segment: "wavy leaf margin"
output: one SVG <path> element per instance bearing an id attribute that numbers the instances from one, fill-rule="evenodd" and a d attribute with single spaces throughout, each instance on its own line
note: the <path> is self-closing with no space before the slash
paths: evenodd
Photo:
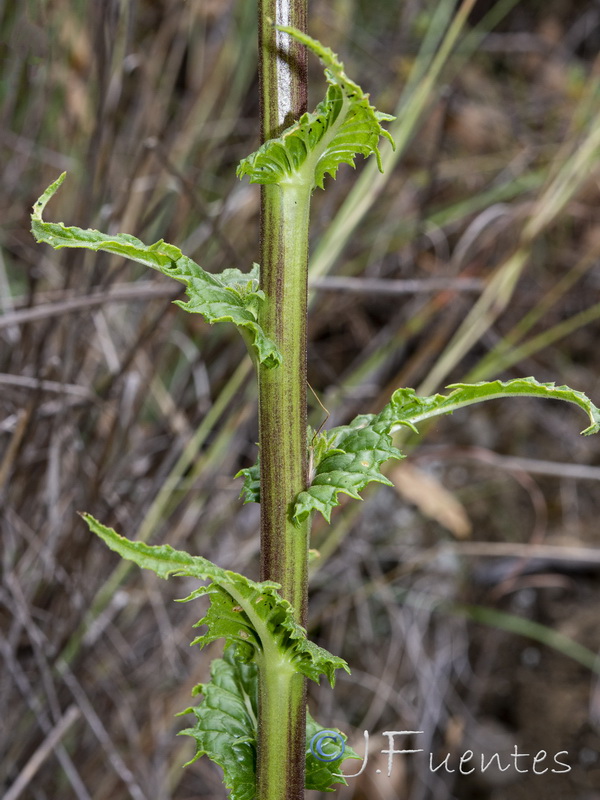
<path id="1" fill-rule="evenodd" d="M 294 27 L 276 26 L 279 31 L 290 35 L 310 49 L 324 63 L 326 80 L 329 85 L 325 98 L 312 113 L 305 113 L 278 137 L 268 140 L 256 151 L 241 161 L 237 171 L 238 177 L 248 176 L 251 183 L 288 185 L 301 184 L 324 189 L 324 177 L 328 173 L 335 178 L 339 165 L 345 163 L 354 167 L 357 153 L 367 157 L 374 153 L 379 169 L 383 171 L 378 139 L 383 136 L 395 147 L 393 137 L 380 123 L 395 119 L 390 115 L 377 111 L 369 102 L 369 96 L 346 75 L 343 64 L 332 50 Z"/>
<path id="2" fill-rule="evenodd" d="M 227 644 L 237 644 L 240 659 L 260 663 L 266 649 L 271 652 L 275 648 L 291 670 L 298 672 L 318 683 L 323 673 L 333 687 L 335 683 L 335 670 L 340 669 L 350 672 L 345 661 L 308 640 L 305 629 L 295 621 L 292 606 L 278 594 L 279 584 L 270 581 L 256 582 L 238 573 L 221 568 L 203 557 L 191 555 L 184 551 L 176 550 L 169 545 L 150 545 L 125 538 L 112 529 L 102 524 L 89 514 L 81 514 L 90 530 L 101 538 L 109 548 L 124 558 L 166 579 L 172 576 L 182 576 L 211 581 L 208 585 L 199 587 L 180 602 L 186 602 L 201 596 L 208 596 L 211 602 L 206 614 L 195 626 L 206 626 L 207 630 L 191 642 L 203 647 L 215 640 L 224 638 Z"/>
<path id="3" fill-rule="evenodd" d="M 208 273 L 195 262 L 183 254 L 179 248 L 160 240 L 148 246 L 135 237 L 128 234 L 109 235 L 93 229 L 84 229 L 44 221 L 42 215 L 46 206 L 64 181 L 67 173 L 62 173 L 60 177 L 50 185 L 33 206 L 31 229 L 36 241 L 46 243 L 56 249 L 68 247 L 102 251 L 121 256 L 140 263 L 184 284 L 188 302 L 174 301 L 183 309 L 191 313 L 200 313 L 209 324 L 220 322 L 231 322 L 237 326 L 252 354 L 267 367 L 277 367 L 281 362 L 281 356 L 274 342 L 266 336 L 258 322 L 259 310 L 265 298 L 264 292 L 258 288 L 259 278 L 259 267 L 255 263 L 251 272 L 244 273 L 237 269 L 227 269 L 219 274 Z"/>
<path id="4" fill-rule="evenodd" d="M 314 463 L 311 486 L 297 496 L 293 511 L 293 520 L 298 524 L 314 511 L 320 512 L 329 522 L 332 509 L 340 504 L 339 495 L 345 494 L 356 499 L 361 499 L 358 493 L 370 482 L 391 483 L 380 471 L 381 465 L 390 458 L 397 459 L 405 457 L 393 445 L 391 434 L 405 426 L 417 433 L 417 424 L 434 417 L 448 414 L 473 404 L 493 399 L 522 396 L 561 400 L 576 404 L 589 415 L 590 425 L 580 433 L 587 436 L 600 431 L 600 411 L 584 393 L 548 382 L 541 383 L 531 377 L 503 382 L 499 380 L 472 384 L 459 383 L 448 386 L 450 393 L 421 397 L 412 388 L 402 388 L 395 391 L 390 401 L 379 414 L 357 416 L 350 425 L 337 427 L 326 432 L 327 443 Z M 248 477 L 243 491 L 249 498 L 252 494 L 252 486 Z M 251 470 L 245 470 L 248 476 L 252 476 Z"/>
<path id="5" fill-rule="evenodd" d="M 195 724 L 179 733 L 194 738 L 196 745 L 196 752 L 191 764 L 205 754 L 223 769 L 225 786 L 230 790 L 230 800 L 254 800 L 256 788 L 255 772 L 258 720 L 258 672 L 255 664 L 246 664 L 238 660 L 234 648 L 228 648 L 221 659 L 215 659 L 211 665 L 211 680 L 195 687 L 193 695 L 203 697 L 200 703 L 185 710 L 180 715 L 191 713 L 195 715 Z M 310 740 L 321 731 L 326 729 L 316 722 L 307 711 L 306 732 L 306 771 L 305 786 L 306 790 L 333 791 L 332 784 L 339 783 L 347 785 L 345 778 L 339 774 L 342 761 L 349 758 L 361 758 L 346 744 L 343 758 L 330 762 L 319 761 L 310 751 Z M 347 737 L 336 729 L 345 742 Z"/>

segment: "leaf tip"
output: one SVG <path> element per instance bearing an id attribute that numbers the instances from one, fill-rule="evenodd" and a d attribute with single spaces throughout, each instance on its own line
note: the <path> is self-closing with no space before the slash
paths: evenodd
<path id="1" fill-rule="evenodd" d="M 600 432 L 600 422 L 595 421 L 589 426 L 581 431 L 581 435 L 588 436 Z"/>
<path id="2" fill-rule="evenodd" d="M 67 175 L 65 170 L 43 193 L 34 204 L 31 217 L 34 222 L 42 222 L 42 214 L 46 206 L 49 201 L 57 191 L 64 181 Z"/>

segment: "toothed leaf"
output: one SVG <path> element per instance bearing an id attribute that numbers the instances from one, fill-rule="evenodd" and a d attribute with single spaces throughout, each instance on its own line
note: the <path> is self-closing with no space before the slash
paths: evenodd
<path id="1" fill-rule="evenodd" d="M 310 487 L 298 495 L 294 508 L 293 519 L 296 523 L 300 523 L 314 510 L 319 511 L 329 521 L 332 509 L 339 504 L 338 494 L 342 493 L 356 499 L 361 499 L 359 493 L 368 483 L 373 481 L 391 485 L 390 481 L 381 473 L 380 468 L 383 463 L 392 458 L 397 459 L 404 458 L 399 450 L 393 446 L 391 436 L 384 430 L 375 430 L 371 424 L 371 418 L 368 414 L 358 417 L 349 425 L 335 428 L 327 433 L 327 448 L 314 447 L 314 474 Z M 320 440 L 324 441 L 324 434 L 319 434 Z"/>
<path id="2" fill-rule="evenodd" d="M 280 585 L 269 581 L 255 582 L 233 571 L 224 570 L 206 559 L 173 549 L 168 545 L 154 546 L 126 539 L 85 513 L 83 517 L 92 531 L 103 539 L 110 549 L 141 567 L 154 571 L 159 577 L 184 576 L 211 581 L 207 586 L 203 586 L 192 592 L 183 602 L 207 595 L 211 601 L 207 614 L 196 624 L 207 628 L 206 632 L 195 639 L 193 643 L 203 646 L 217 639 L 224 638 L 228 644 L 237 644 L 239 657 L 248 662 L 253 660 L 259 663 L 265 651 L 276 648 L 283 664 L 292 671 L 299 672 L 318 683 L 323 673 L 333 686 L 335 682 L 335 670 L 341 668 L 349 671 L 346 662 L 308 640 L 305 629 L 295 622 L 291 605 L 276 592 Z"/>
<path id="3" fill-rule="evenodd" d="M 320 58 L 325 67 L 325 74 L 329 87 L 325 98 L 312 113 L 306 113 L 277 138 L 269 140 L 254 153 L 242 161 L 238 168 L 238 177 L 248 175 L 251 183 L 270 184 L 300 184 L 323 188 L 324 176 L 328 173 L 335 178 L 339 164 L 344 163 L 354 167 L 356 153 L 366 157 L 374 153 L 381 171 L 382 167 L 378 145 L 380 137 L 385 136 L 394 147 L 392 136 L 381 126 L 381 122 L 395 119 L 389 115 L 378 112 L 369 102 L 369 96 L 345 74 L 343 65 L 331 50 L 295 28 L 278 26 L 279 30 L 292 36 L 307 47 Z"/>
<path id="4" fill-rule="evenodd" d="M 254 800 L 256 788 L 257 696 L 257 668 L 255 664 L 244 664 L 234 657 L 234 649 L 226 650 L 223 659 L 215 659 L 211 664 L 211 679 L 209 683 L 197 685 L 194 695 L 203 695 L 203 701 L 181 713 L 194 713 L 196 720 L 193 726 L 179 733 L 195 738 L 196 753 L 190 764 L 205 755 L 222 768 L 224 784 L 230 791 L 230 800 Z"/>
<path id="5" fill-rule="evenodd" d="M 264 333 L 257 320 L 260 307 L 264 300 L 264 293 L 258 287 L 258 265 L 255 264 L 251 272 L 245 274 L 236 269 L 227 269 L 219 274 L 212 274 L 205 271 L 176 247 L 161 240 L 148 246 L 133 236 L 126 234 L 108 235 L 95 230 L 67 227 L 62 223 L 45 222 L 41 217 L 45 207 L 65 179 L 64 172 L 43 194 L 33 207 L 32 220 L 32 232 L 37 241 L 47 243 L 54 248 L 73 247 L 107 252 L 122 256 L 156 270 L 184 284 L 189 301 L 174 301 L 182 308 L 191 313 L 200 313 L 208 323 L 231 322 L 238 327 L 248 345 L 261 363 L 271 368 L 281 363 L 281 357 L 275 345 Z"/>
<path id="6" fill-rule="evenodd" d="M 196 719 L 193 726 L 180 732 L 193 738 L 196 743 L 196 753 L 190 764 L 205 754 L 223 769 L 225 786 L 230 790 L 230 800 L 254 800 L 256 788 L 256 760 L 258 704 L 258 673 L 256 665 L 243 663 L 236 656 L 236 652 L 232 647 L 225 651 L 223 658 L 214 660 L 211 665 L 211 682 L 195 687 L 194 694 L 203 696 L 201 702 L 181 713 L 193 713 Z M 307 712 L 306 735 L 306 779 L 305 788 L 323 791 L 334 791 L 331 787 L 334 783 L 346 783 L 345 779 L 337 776 L 342 761 L 347 758 L 360 758 L 349 746 L 345 745 L 343 758 L 330 762 L 319 761 L 310 751 L 310 740 L 323 729 Z M 345 743 L 346 737 L 340 733 Z"/>
<path id="7" fill-rule="evenodd" d="M 332 509 L 339 504 L 339 494 L 343 493 L 357 499 L 361 490 L 370 482 L 391 483 L 380 471 L 382 464 L 390 458 L 403 458 L 402 454 L 393 446 L 390 434 L 405 426 L 417 432 L 416 424 L 430 418 L 450 413 L 472 404 L 503 397 L 528 396 L 562 400 L 576 404 L 588 414 L 591 424 L 581 432 L 584 436 L 600 431 L 600 410 L 583 393 L 552 383 L 540 383 L 532 377 L 507 381 L 482 382 L 474 384 L 454 384 L 446 388 L 453 390 L 449 394 L 420 397 L 411 388 L 402 388 L 393 393 L 390 403 L 378 414 L 358 416 L 349 426 L 342 426 L 320 435 L 326 437 L 326 446 L 314 451 L 318 457 L 314 458 L 311 486 L 297 496 L 292 517 L 297 524 L 314 511 L 318 511 L 329 521 Z"/>
<path id="8" fill-rule="evenodd" d="M 360 760 L 360 756 L 347 744 L 347 736 L 336 728 L 325 728 L 313 719 L 307 709 L 306 732 L 306 765 L 305 786 L 306 790 L 313 790 L 330 792 L 335 791 L 332 784 L 339 784 L 348 785 L 346 779 L 340 774 L 342 762 L 348 759 L 356 759 Z M 310 748 L 311 740 L 322 731 L 331 731 L 340 735 L 344 741 L 343 757 L 331 761 L 323 761 L 315 757 Z M 341 751 L 338 743 L 334 742 L 329 745 L 332 750 L 331 755 Z M 323 751 L 328 753 L 328 744 L 323 744 Z"/>
<path id="9" fill-rule="evenodd" d="M 260 503 L 260 467 L 258 459 L 257 463 L 250 467 L 240 470 L 234 478 L 243 477 L 244 481 L 240 494 L 243 499 L 244 504 L 253 502 Z"/>
<path id="10" fill-rule="evenodd" d="M 406 426 L 413 428 L 417 424 L 429 418 L 449 413 L 472 404 L 503 397 L 527 396 L 561 400 L 576 404 L 589 415 L 590 425 L 581 432 L 584 436 L 596 433 L 600 430 L 600 411 L 584 393 L 574 390 L 567 386 L 557 386 L 552 382 L 540 383 L 532 377 L 526 377 L 503 382 L 499 380 L 472 384 L 459 383 L 450 385 L 446 388 L 454 390 L 447 395 L 438 394 L 427 397 L 418 397 L 413 389 L 399 389 L 394 392 L 391 401 L 377 416 L 378 425 L 389 426 L 388 430 L 394 431 Z"/>

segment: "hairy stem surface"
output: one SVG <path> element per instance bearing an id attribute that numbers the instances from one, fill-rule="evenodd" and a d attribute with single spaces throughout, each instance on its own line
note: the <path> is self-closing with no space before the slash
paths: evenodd
<path id="1" fill-rule="evenodd" d="M 306 401 L 306 328 L 308 256 L 309 186 L 261 186 L 261 286 L 267 298 L 259 321 L 279 348 L 284 363 L 272 370 L 259 365 L 259 427 L 261 470 L 261 579 L 276 581 L 282 585 L 281 593 L 295 608 L 298 623 L 306 624 L 307 586 L 308 520 L 299 527 L 291 521 L 292 503 L 307 484 Z M 282 669 L 277 660 L 266 655 L 259 681 L 259 729 L 257 779 L 257 800 L 301 800 L 304 796 L 305 711 L 305 682 L 302 676 Z M 306 110 L 306 55 L 303 48 L 286 34 L 276 31 L 271 23 L 306 29 L 306 0 L 259 0 L 259 49 L 262 141 L 275 136 Z"/>

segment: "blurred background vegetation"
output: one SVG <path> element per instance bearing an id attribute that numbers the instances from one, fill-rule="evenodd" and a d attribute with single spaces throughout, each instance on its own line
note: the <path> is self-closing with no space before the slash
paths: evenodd
<path id="1" fill-rule="evenodd" d="M 0 510 L 2 573 L 0 592 L 0 791 L 7 800 L 176 800 L 225 797 L 218 769 L 205 760 L 182 770 L 193 751 L 191 739 L 173 737 L 187 722 L 173 715 L 186 707 L 219 647 L 200 653 L 188 647 L 202 608 L 173 603 L 190 589 L 183 580 L 166 583 L 125 567 L 91 536 L 75 512 L 85 510 L 130 537 L 184 548 L 257 577 L 258 507 L 241 505 L 233 475 L 256 459 L 256 392 L 242 341 L 228 326 L 212 328 L 171 305 L 179 287 L 115 257 L 36 246 L 29 232 L 29 210 L 43 189 L 65 169 L 70 177 L 47 211 L 48 219 L 172 242 L 210 271 L 249 266 L 257 257 L 258 189 L 235 179 L 236 163 L 258 145 L 255 3 L 245 0 L 1 0 L 0 5 Z M 385 176 L 369 164 L 347 169 L 314 198 L 309 373 L 313 425 L 342 423 L 359 412 L 376 411 L 398 385 L 430 393 L 454 381 L 532 375 L 580 389 L 600 404 L 597 343 L 600 332 L 600 2 L 594 0 L 311 0 L 309 32 L 337 51 L 383 112 L 395 113 L 396 154 L 384 143 Z M 412 457 L 388 472 L 395 485 L 338 508 L 331 527 L 315 524 L 310 635 L 351 663 L 353 676 L 340 678 L 334 694 L 311 686 L 312 711 L 322 723 L 345 729 L 362 754 L 364 729 L 371 731 L 371 766 L 334 795 L 345 800 L 529 800 L 600 799 L 600 692 L 595 654 L 600 646 L 599 444 L 577 436 L 585 421 L 575 408 L 515 399 L 445 419 L 402 445 Z M 516 743 L 522 753 L 569 751 L 570 773 L 461 775 L 429 771 L 427 753 L 512 752 Z M 424 730 L 417 744 L 425 753 L 397 760 L 388 779 L 381 730 Z M 311 104 L 323 95 L 321 67 L 312 62 Z"/>

